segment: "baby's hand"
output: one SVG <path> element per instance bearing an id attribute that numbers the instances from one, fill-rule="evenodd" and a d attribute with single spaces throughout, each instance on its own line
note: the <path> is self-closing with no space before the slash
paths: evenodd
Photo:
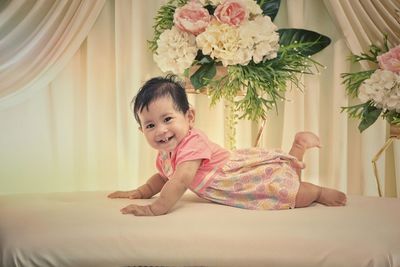
<path id="1" fill-rule="evenodd" d="M 124 214 L 133 214 L 136 216 L 155 216 L 150 207 L 150 205 L 145 206 L 141 206 L 133 204 L 132 204 L 120 210 Z"/>
<path id="2" fill-rule="evenodd" d="M 112 193 L 107 196 L 110 198 L 124 198 L 135 199 L 139 199 L 141 198 L 141 194 L 138 189 L 137 191 L 135 188 L 135 190 L 127 191 L 117 191 Z"/>

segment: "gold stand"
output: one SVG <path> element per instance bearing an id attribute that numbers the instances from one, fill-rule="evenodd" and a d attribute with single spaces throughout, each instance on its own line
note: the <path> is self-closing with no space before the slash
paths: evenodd
<path id="1" fill-rule="evenodd" d="M 388 139 L 377 153 L 372 160 L 372 163 L 375 177 L 377 186 L 378 193 L 379 197 L 382 197 L 382 193 L 380 184 L 380 180 L 378 171 L 376 163 L 379 159 L 382 154 L 392 143 L 395 139 L 400 139 L 400 126 L 390 125 L 390 135 Z"/>
<path id="2" fill-rule="evenodd" d="M 224 114 L 225 118 L 224 127 L 224 147 L 228 148 L 232 150 L 236 148 L 236 130 L 237 120 L 235 117 L 235 109 L 234 105 L 233 100 L 227 100 L 227 99 L 223 101 L 224 103 Z"/>
<path id="3" fill-rule="evenodd" d="M 256 139 L 254 146 L 254 147 L 258 147 L 260 142 L 261 137 L 266 125 L 266 119 L 264 118 L 260 127 L 257 134 Z"/>

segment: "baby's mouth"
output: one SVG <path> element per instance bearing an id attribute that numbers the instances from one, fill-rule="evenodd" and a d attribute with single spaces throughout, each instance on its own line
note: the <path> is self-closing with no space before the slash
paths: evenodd
<path id="1" fill-rule="evenodd" d="M 169 141 L 174 137 L 172 136 L 168 137 L 165 137 L 165 138 L 158 141 L 159 143 L 163 143 L 163 144 L 168 142 Z"/>

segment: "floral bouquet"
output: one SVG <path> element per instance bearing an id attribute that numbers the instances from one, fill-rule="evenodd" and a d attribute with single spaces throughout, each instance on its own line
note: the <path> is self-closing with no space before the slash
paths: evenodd
<path id="1" fill-rule="evenodd" d="M 315 32 L 302 29 L 278 29 L 273 21 L 279 9 L 281 0 L 169 0 L 165 5 L 161 6 L 155 18 L 154 37 L 149 43 L 155 61 L 162 71 L 189 78 L 192 87 L 196 90 L 205 90 L 214 105 L 221 98 L 233 102 L 236 110 L 241 113 L 240 118 L 255 120 L 266 117 L 266 112 L 275 107 L 278 100 L 284 100 L 284 93 L 287 87 L 287 81 L 292 81 L 298 88 L 300 84 L 300 78 L 298 74 L 313 74 L 321 65 L 310 57 L 330 44 L 330 38 Z M 218 66 L 225 68 L 221 75 L 216 75 Z"/>
<path id="2" fill-rule="evenodd" d="M 361 121 L 358 127 L 360 132 L 362 132 L 374 123 L 380 116 L 388 121 L 390 125 L 400 126 L 400 44 L 391 49 L 388 48 L 387 39 L 385 36 L 383 47 L 379 47 L 375 45 L 371 45 L 368 52 L 360 55 L 354 55 L 350 58 L 353 62 L 368 61 L 377 65 L 376 69 L 369 70 L 352 73 L 342 73 L 343 82 L 346 87 L 346 91 L 349 96 L 356 97 L 363 103 L 356 105 L 342 108 L 342 111 L 347 111 L 349 117 L 360 119 Z"/>

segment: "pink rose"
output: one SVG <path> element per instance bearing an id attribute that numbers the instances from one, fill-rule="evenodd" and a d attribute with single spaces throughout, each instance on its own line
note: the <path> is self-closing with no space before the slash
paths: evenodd
<path id="1" fill-rule="evenodd" d="M 400 73 L 400 45 L 398 45 L 387 52 L 377 57 L 378 62 L 381 69 L 390 71 L 396 73 Z"/>
<path id="2" fill-rule="evenodd" d="M 233 26 L 237 26 L 245 20 L 247 20 L 249 14 L 248 13 L 247 9 L 243 5 L 241 2 L 233 0 L 227 0 L 222 3 L 218 5 L 214 12 L 214 16 L 222 23 L 228 24 Z"/>
<path id="3" fill-rule="evenodd" d="M 211 21 L 211 17 L 207 9 L 204 8 L 199 2 L 195 1 L 191 1 L 183 6 L 176 9 L 174 15 L 174 25 L 182 31 L 190 33 L 197 35 L 204 31 L 210 22 Z"/>

